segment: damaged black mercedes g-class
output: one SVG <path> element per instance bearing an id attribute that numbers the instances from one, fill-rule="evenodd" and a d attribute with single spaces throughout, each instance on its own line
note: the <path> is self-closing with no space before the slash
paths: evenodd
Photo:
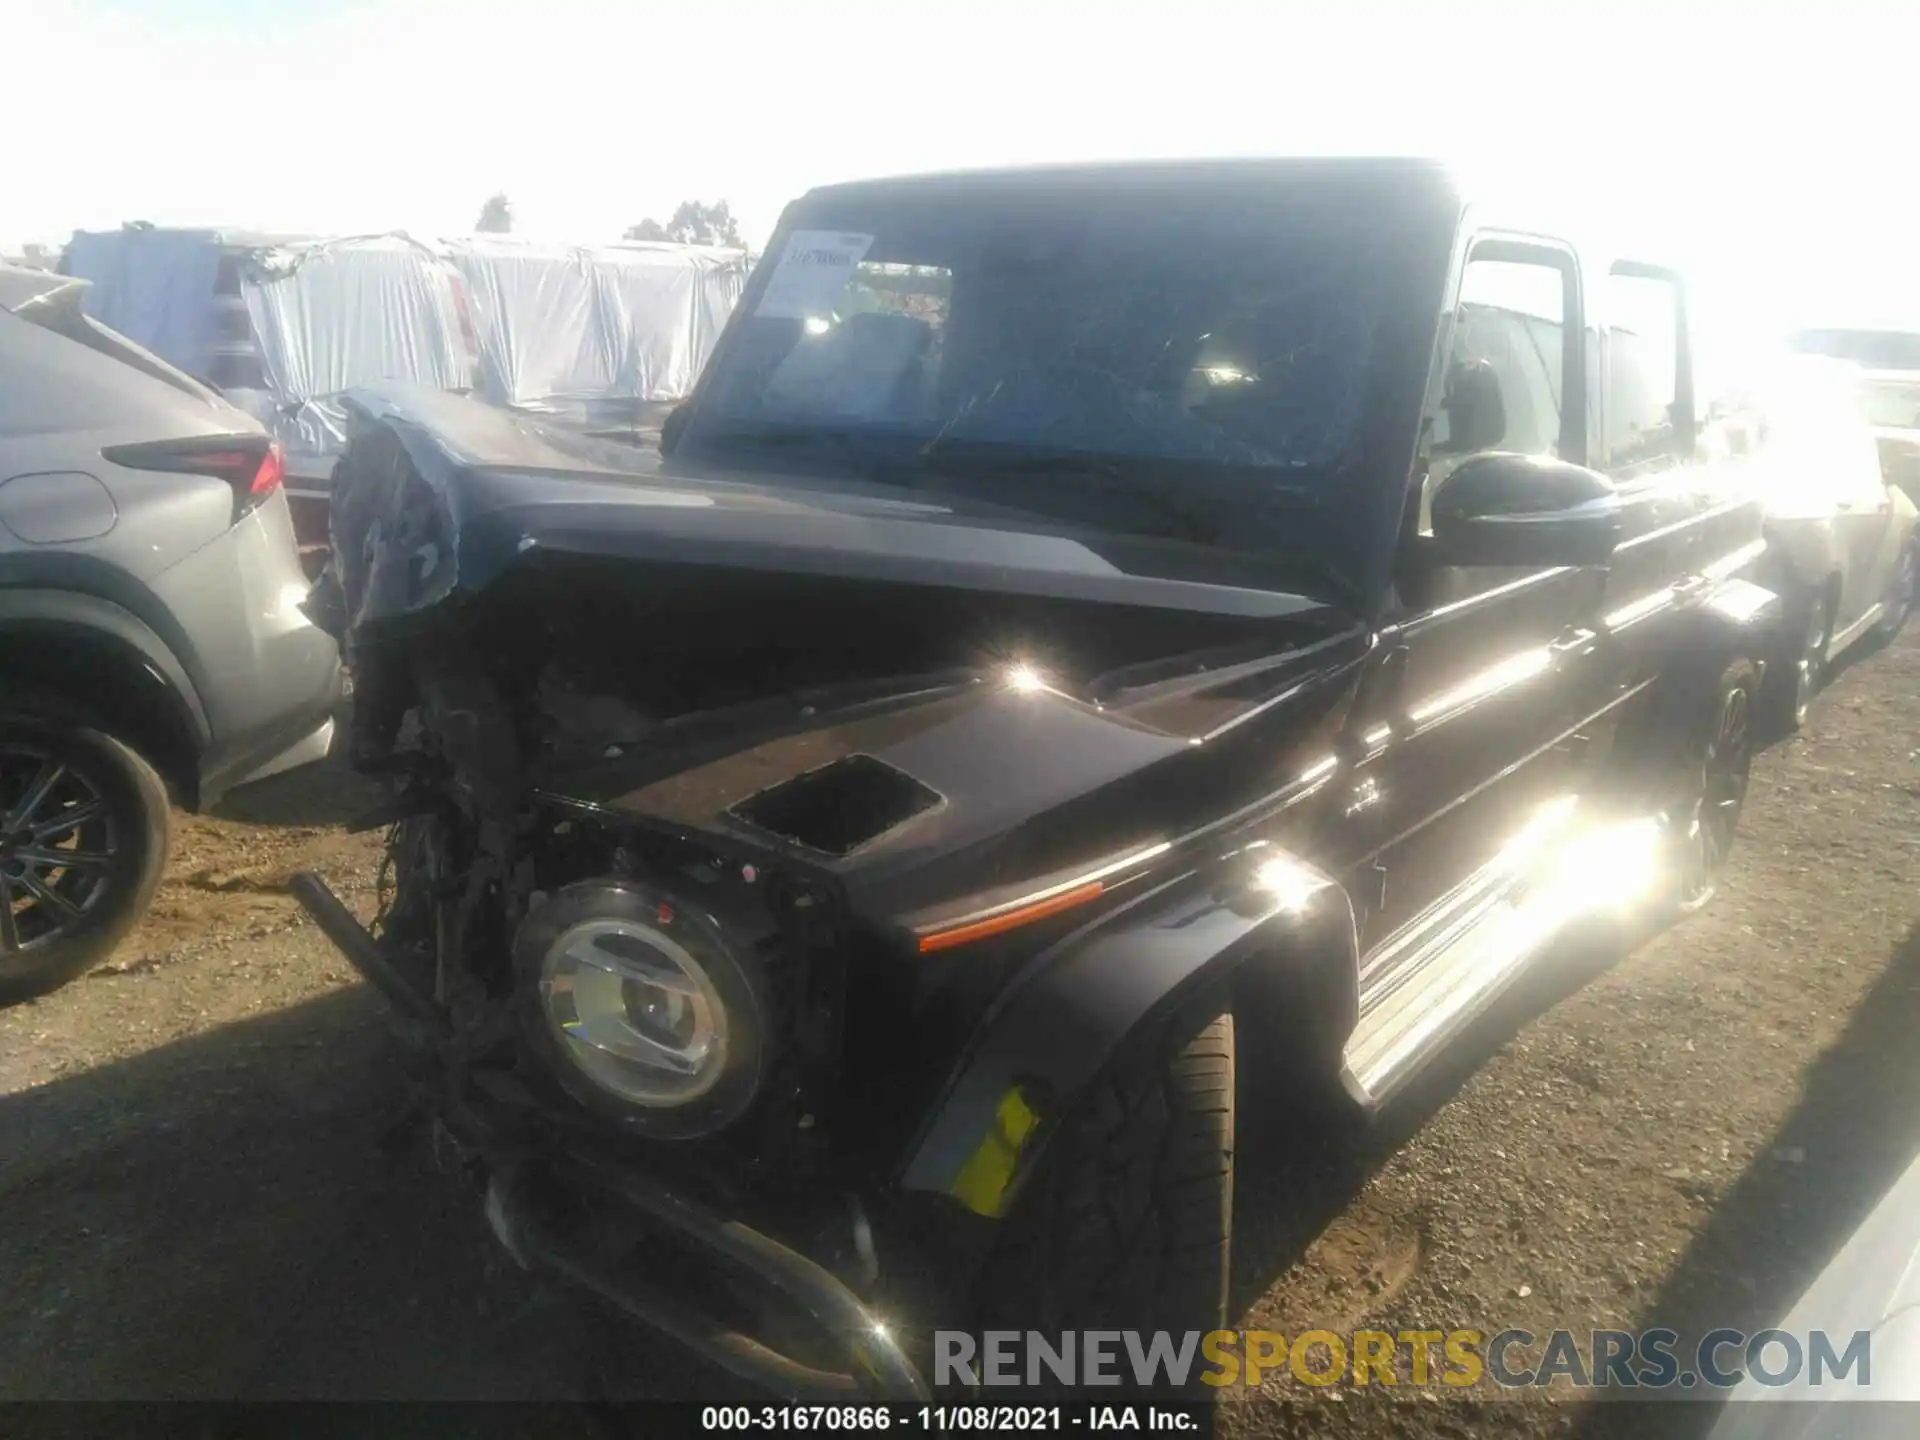
<path id="1" fill-rule="evenodd" d="M 1759 510 L 1704 442 L 1681 281 L 1671 270 L 1469 202 L 1439 164 L 1330 160 L 1100 166 L 876 181 L 817 189 L 789 207 L 697 387 L 653 455 L 560 432 L 449 394 L 364 390 L 335 483 L 332 560 L 308 605 L 343 642 L 356 682 L 353 761 L 392 783 L 379 918 L 365 929 L 310 875 L 296 885 L 314 919 L 393 1004 L 418 1077 L 412 1105 L 471 1158 L 497 1236 L 522 1264 L 681 1339 L 742 1378 L 797 1396 L 926 1394 L 932 1329 L 1209 1331 L 1225 1323 L 1237 1107 L 1383 1104 L 1576 921 L 1699 905 L 1727 854 L 1748 778 L 1751 708 L 1779 603 L 1746 575 L 1762 551 Z"/>

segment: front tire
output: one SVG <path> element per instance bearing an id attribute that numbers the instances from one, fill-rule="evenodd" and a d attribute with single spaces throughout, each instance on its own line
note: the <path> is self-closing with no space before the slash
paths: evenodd
<path id="1" fill-rule="evenodd" d="M 43 714 L 0 710 L 0 1005 L 51 992 L 105 958 L 146 911 L 163 872 L 168 850 L 170 810 L 164 785 L 151 766 L 130 748 L 103 732 Z"/>
<path id="2" fill-rule="evenodd" d="M 1099 1330 L 1167 1331 L 1178 1346 L 1185 1334 L 1224 1327 L 1231 1244 L 1235 1114 L 1235 1039 L 1233 1014 L 1217 996 L 1134 1042 L 1056 1136 L 1034 1183 L 1020 1199 L 988 1261 L 974 1306 L 981 1329 L 1037 1331 L 1055 1345 L 1064 1332 Z M 1196 1349 L 1185 1389 L 1193 1394 L 1206 1363 Z M 1122 1354 L 1118 1369 L 1131 1380 L 1131 1366 Z M 1154 1388 L 1167 1389 L 1163 1372 Z"/>

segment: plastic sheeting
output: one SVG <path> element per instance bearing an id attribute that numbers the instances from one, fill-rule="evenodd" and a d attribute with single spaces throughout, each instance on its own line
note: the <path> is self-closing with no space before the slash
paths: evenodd
<path id="1" fill-rule="evenodd" d="M 92 283 L 85 300 L 88 313 L 188 372 L 218 380 L 232 399 L 281 439 L 292 478 L 322 483 L 345 441 L 346 419 L 338 398 L 348 390 L 395 380 L 479 394 L 492 402 L 587 428 L 637 425 L 688 394 L 744 288 L 749 262 L 739 251 L 667 244 L 573 247 L 486 236 L 427 243 L 400 234 L 323 240 L 222 231 L 133 228 L 75 235 L 63 269 Z M 236 354 L 259 361 L 258 378 L 234 379 L 213 371 Z"/>
<path id="2" fill-rule="evenodd" d="M 222 237 L 214 230 L 133 230 L 75 233 L 67 248 L 62 270 L 91 283 L 82 303 L 86 314 L 190 374 L 203 375 L 208 371 L 215 341 L 215 319 L 212 300 L 221 254 Z"/>
<path id="3" fill-rule="evenodd" d="M 748 266 L 743 252 L 690 246 L 633 244 L 592 248 L 544 245 L 503 237 L 477 237 L 447 242 L 447 252 L 465 280 L 483 364 L 480 393 L 495 403 L 589 425 L 631 421 L 644 406 L 675 402 L 689 393 L 744 287 Z"/>
<path id="4" fill-rule="evenodd" d="M 296 472 L 310 459 L 334 456 L 346 441 L 346 420 L 337 398 L 349 389 L 390 380 L 411 381 L 446 390 L 465 391 L 474 385 L 473 358 L 462 333 L 454 273 L 432 249 L 401 235 L 321 242 L 253 253 L 243 269 L 242 290 L 269 386 L 271 413 L 262 417 L 280 438 Z"/>

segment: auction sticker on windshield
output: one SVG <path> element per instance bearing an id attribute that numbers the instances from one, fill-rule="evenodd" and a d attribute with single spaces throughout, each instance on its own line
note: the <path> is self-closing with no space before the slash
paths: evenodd
<path id="1" fill-rule="evenodd" d="M 754 313 L 765 318 L 803 319 L 828 312 L 851 281 L 856 267 L 875 241 L 873 235 L 803 230 L 792 233 Z"/>

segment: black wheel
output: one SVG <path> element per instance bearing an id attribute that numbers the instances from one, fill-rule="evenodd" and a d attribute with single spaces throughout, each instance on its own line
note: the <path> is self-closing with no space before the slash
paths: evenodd
<path id="1" fill-rule="evenodd" d="M 1224 1327 L 1231 1239 L 1235 1112 L 1235 1041 L 1233 1016 L 1216 997 L 1135 1042 L 1054 1139 L 1031 1188 L 1021 1197 L 983 1272 L 975 1308 L 980 1328 L 1037 1331 L 1055 1345 L 1061 1332 L 1097 1329 L 1204 1333 Z M 1196 1350 L 1185 1388 L 1189 1396 L 1207 1393 L 1197 1382 L 1207 1365 Z M 1130 1364 L 1122 1357 L 1118 1370 L 1131 1382 Z M 1167 1390 L 1164 1373 L 1153 1388 Z"/>
<path id="2" fill-rule="evenodd" d="M 1882 613 L 1875 626 L 1874 637 L 1879 644 L 1891 643 L 1902 631 L 1912 611 L 1915 599 L 1916 582 L 1920 575 L 1920 559 L 1913 544 L 1909 544 L 1902 552 L 1889 586 Z"/>
<path id="3" fill-rule="evenodd" d="M 1672 876 L 1670 894 L 1673 907 L 1683 914 L 1699 909 L 1712 898 L 1731 850 L 1748 789 L 1753 752 L 1756 675 L 1752 665 L 1740 662 L 1726 668 L 1705 697 L 1680 749 L 1662 819 Z"/>
<path id="4" fill-rule="evenodd" d="M 105 957 L 144 912 L 161 877 L 167 853 L 170 813 L 164 784 L 148 763 L 110 735 L 36 714 L 0 711 L 0 1003 L 11 1003 L 56 989 Z"/>
<path id="5" fill-rule="evenodd" d="M 1792 734 L 1803 725 L 1812 702 L 1825 679 L 1833 609 L 1824 596 L 1814 596 L 1799 610 L 1790 612 L 1769 665 L 1769 671 L 1762 699 L 1762 716 L 1768 729 L 1777 734 Z"/>

